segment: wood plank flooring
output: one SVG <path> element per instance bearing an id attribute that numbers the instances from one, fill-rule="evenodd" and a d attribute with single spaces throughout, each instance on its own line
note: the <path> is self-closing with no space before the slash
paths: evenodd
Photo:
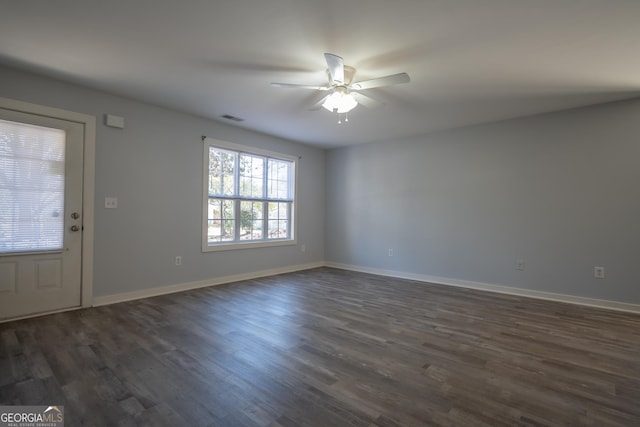
<path id="1" fill-rule="evenodd" d="M 598 309 L 373 276 L 327 268 L 323 268 L 15 322 L 0 324 L 0 403 L 5 404 L 64 404 L 67 426 L 382 426 L 640 426 L 640 316 Z"/>

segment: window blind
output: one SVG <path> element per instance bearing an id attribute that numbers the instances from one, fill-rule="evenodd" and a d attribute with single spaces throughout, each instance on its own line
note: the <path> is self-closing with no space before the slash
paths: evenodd
<path id="1" fill-rule="evenodd" d="M 59 250 L 63 249 L 64 225 L 65 146 L 66 136 L 63 130 L 4 120 L 0 120 L 0 254 Z"/>

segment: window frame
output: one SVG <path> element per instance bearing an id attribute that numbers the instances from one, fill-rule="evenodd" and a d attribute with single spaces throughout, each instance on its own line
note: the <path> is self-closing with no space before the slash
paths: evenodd
<path id="1" fill-rule="evenodd" d="M 202 193 L 203 197 L 201 233 L 202 237 L 202 252 L 210 252 L 265 247 L 293 245 L 297 244 L 297 202 L 298 180 L 298 157 L 263 149 L 229 142 L 203 136 L 203 184 Z M 264 169 L 268 170 L 268 160 L 273 159 L 291 162 L 291 199 L 270 199 L 266 192 L 262 198 L 239 196 L 239 170 L 234 170 L 235 191 L 233 196 L 210 196 L 208 191 L 209 183 L 209 152 L 211 147 L 235 152 L 238 159 L 241 154 L 261 157 L 265 159 Z M 239 216 L 240 204 L 244 201 L 261 202 L 265 204 L 264 212 L 268 212 L 266 206 L 270 202 L 286 202 L 290 204 L 289 228 L 289 238 L 268 240 L 268 226 L 263 228 L 263 239 L 240 241 L 237 233 L 239 226 Z M 233 200 L 236 220 L 234 235 L 237 240 L 226 242 L 218 242 L 210 245 L 208 239 L 208 210 L 209 202 L 211 198 Z M 268 184 L 268 179 L 263 184 L 266 190 Z M 268 216 L 263 221 L 268 225 Z M 263 177 L 267 178 L 266 171 Z"/>

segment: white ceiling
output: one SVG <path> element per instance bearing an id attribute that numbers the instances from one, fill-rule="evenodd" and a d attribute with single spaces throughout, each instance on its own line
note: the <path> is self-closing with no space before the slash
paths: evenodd
<path id="1" fill-rule="evenodd" d="M 416 135 L 439 130 L 633 97 L 640 95 L 640 0 L 213 0 L 105 0 L 0 1 L 0 62 L 73 82 L 217 120 L 225 113 L 246 119 L 239 126 L 323 147 L 338 146 Z M 357 69 L 356 81 L 407 71 L 412 78 L 408 84 L 369 90 L 367 94 L 385 102 L 385 106 L 372 110 L 359 106 L 350 114 L 350 123 L 339 125 L 335 113 L 307 110 L 317 97 L 316 92 L 270 87 L 270 82 L 324 85 L 327 81 L 323 52 L 335 53 Z"/>

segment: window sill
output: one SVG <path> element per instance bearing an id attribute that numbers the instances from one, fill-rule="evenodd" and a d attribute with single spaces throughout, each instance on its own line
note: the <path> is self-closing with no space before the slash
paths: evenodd
<path id="1" fill-rule="evenodd" d="M 285 246 L 296 245 L 297 243 L 296 238 L 291 240 L 262 241 L 258 242 L 244 242 L 240 243 L 236 242 L 230 243 L 217 244 L 210 246 L 207 244 L 203 245 L 202 252 L 211 252 L 224 251 L 246 249 L 259 248 L 281 246 Z"/>

